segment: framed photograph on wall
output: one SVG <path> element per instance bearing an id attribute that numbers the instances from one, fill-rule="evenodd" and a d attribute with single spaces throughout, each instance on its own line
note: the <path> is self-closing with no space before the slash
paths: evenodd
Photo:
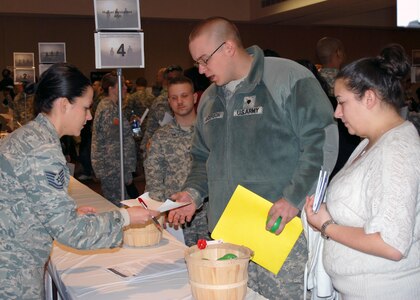
<path id="1" fill-rule="evenodd" d="M 415 66 L 420 66 L 420 50 L 416 49 L 418 50 L 412 50 L 412 65 Z"/>
<path id="2" fill-rule="evenodd" d="M 95 55 L 96 67 L 97 69 L 112 68 L 144 68 L 144 40 L 142 32 L 122 33 L 99 32 L 95 34 Z"/>
<path id="3" fill-rule="evenodd" d="M 17 68 L 19 69 L 14 69 L 14 82 L 17 83 L 21 82 L 22 83 L 27 84 L 34 83 L 35 81 L 35 68 Z"/>
<path id="4" fill-rule="evenodd" d="M 13 53 L 14 61 L 14 68 L 33 68 L 34 66 L 34 53 L 27 53 L 19 52 L 15 52 Z"/>
<path id="5" fill-rule="evenodd" d="M 42 64 L 48 64 L 61 63 L 66 62 L 66 54 L 65 43 L 59 42 L 60 43 L 51 42 L 53 43 L 47 42 L 40 42 L 39 44 L 38 42 L 39 54 L 39 63 Z"/>
<path id="6" fill-rule="evenodd" d="M 95 0 L 94 3 L 95 17 L 95 21 L 96 31 L 107 30 L 113 30 L 117 31 L 124 30 L 139 30 L 141 29 L 139 0 Z"/>

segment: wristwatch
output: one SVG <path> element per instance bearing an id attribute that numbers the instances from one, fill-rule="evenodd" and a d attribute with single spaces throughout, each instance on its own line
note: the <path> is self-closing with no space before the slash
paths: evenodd
<path id="1" fill-rule="evenodd" d="M 336 224 L 336 222 L 332 219 L 331 219 L 327 221 L 322 224 L 320 232 L 321 232 L 321 237 L 327 240 L 331 239 L 330 238 L 325 232 L 327 227 L 332 224 Z"/>

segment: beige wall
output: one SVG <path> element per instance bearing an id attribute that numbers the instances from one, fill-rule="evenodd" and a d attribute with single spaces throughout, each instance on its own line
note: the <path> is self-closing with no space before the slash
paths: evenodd
<path id="1" fill-rule="evenodd" d="M 263 48 L 270 48 L 279 52 L 281 56 L 292 59 L 305 58 L 317 62 L 314 50 L 316 42 L 320 37 L 328 35 L 340 38 L 346 46 L 349 61 L 353 60 L 362 56 L 375 55 L 381 47 L 388 43 L 393 42 L 401 43 L 410 54 L 412 49 L 420 49 L 419 31 L 414 29 L 386 29 L 341 27 L 293 26 L 266 25 L 238 23 L 245 45 L 257 44 Z M 67 60 L 78 66 L 86 75 L 95 70 L 93 33 L 95 28 L 93 16 L 87 17 L 69 17 L 15 16 L 0 15 L 0 68 L 13 65 L 13 52 L 34 52 L 36 67 L 38 66 L 38 42 L 66 42 Z M 142 18 L 142 25 L 145 35 L 145 69 L 127 69 L 123 71 L 127 78 L 135 78 L 140 75 L 145 76 L 152 85 L 156 72 L 159 67 L 175 63 L 187 68 L 191 66 L 192 62 L 188 52 L 187 41 L 189 33 L 196 21 L 164 21 L 156 19 Z"/>

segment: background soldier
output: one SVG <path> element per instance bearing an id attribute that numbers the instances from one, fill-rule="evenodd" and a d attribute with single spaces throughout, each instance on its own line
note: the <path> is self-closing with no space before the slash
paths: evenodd
<path id="1" fill-rule="evenodd" d="M 164 126 L 167 122 L 165 119 L 165 115 L 167 117 L 172 115 L 172 113 L 167 100 L 168 95 L 167 92 L 167 86 L 170 79 L 183 75 L 183 69 L 179 66 L 175 65 L 171 65 L 165 69 L 163 76 L 163 87 L 160 94 L 154 101 L 150 109 L 146 124 L 145 131 L 143 138 L 141 142 L 141 151 L 146 155 L 147 144 L 149 140 L 157 129 L 162 126 Z"/>
<path id="2" fill-rule="evenodd" d="M 132 172 L 134 172 L 136 167 L 136 159 L 135 146 L 130 125 L 126 119 L 120 120 L 118 106 L 118 80 L 116 75 L 109 73 L 102 78 L 102 86 L 105 97 L 100 102 L 96 111 L 93 125 L 91 154 L 92 164 L 96 176 L 101 182 L 101 187 L 103 196 L 116 205 L 120 206 L 121 195 L 120 182 L 120 150 L 119 127 L 119 121 L 123 122 L 124 171 L 124 177 L 126 186 L 133 187 L 133 181 Z M 124 98 L 126 91 L 126 86 L 122 85 L 123 90 L 122 93 Z M 125 192 L 125 198 L 127 199 L 129 195 Z M 130 195 L 130 197 L 137 197 L 138 195 Z"/>
<path id="3" fill-rule="evenodd" d="M 150 145 L 145 162 L 146 188 L 152 198 L 160 201 L 164 201 L 181 188 L 187 177 L 192 161 L 190 152 L 192 139 L 196 117 L 194 106 L 197 100 L 197 95 L 194 90 L 192 81 L 186 77 L 182 76 L 171 79 L 168 89 L 168 102 L 174 114 L 174 119 L 169 123 L 158 129 L 150 140 Z M 184 227 L 184 236 L 186 245 L 190 246 L 196 244 L 199 238 L 210 239 L 208 232 L 206 211 L 207 201 L 197 213 L 192 221 Z"/>

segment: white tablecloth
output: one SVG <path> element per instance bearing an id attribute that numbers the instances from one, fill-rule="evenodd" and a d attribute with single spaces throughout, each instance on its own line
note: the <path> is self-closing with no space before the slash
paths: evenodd
<path id="1" fill-rule="evenodd" d="M 133 248 L 127 247 L 112 249 L 82 251 L 55 244 L 51 256 L 48 270 L 58 289 L 62 299 L 80 299 L 99 300 L 114 299 L 193 300 L 188 280 L 188 275 L 184 257 L 185 246 L 165 231 L 162 240 L 158 245 L 141 248 Z M 86 205 L 93 206 L 100 212 L 116 209 L 114 205 L 84 185 L 72 178 L 70 182 L 69 193 L 79 205 Z M 129 279 L 124 279 L 110 272 L 107 268 L 128 264 L 138 264 L 142 266 L 140 275 Z M 248 288 L 247 300 L 266 299 Z"/>

